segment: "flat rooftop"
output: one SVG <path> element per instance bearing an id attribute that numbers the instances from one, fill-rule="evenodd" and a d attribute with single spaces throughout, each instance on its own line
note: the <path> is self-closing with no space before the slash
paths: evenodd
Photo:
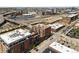
<path id="1" fill-rule="evenodd" d="M 49 27 L 50 25 L 52 29 L 57 29 L 64 26 L 63 24 L 59 23 L 55 23 L 53 24 L 49 24 Z"/>
<path id="2" fill-rule="evenodd" d="M 72 14 L 67 17 L 73 17 L 78 15 L 76 14 Z"/>
<path id="3" fill-rule="evenodd" d="M 54 15 L 56 16 L 53 16 L 46 18 L 43 20 L 41 21 L 48 23 L 53 23 L 54 22 L 62 19 L 62 17 L 58 15 Z"/>
<path id="4" fill-rule="evenodd" d="M 65 53 L 75 53 L 78 52 L 74 50 L 65 46 L 60 44 L 61 43 L 54 42 L 53 43 L 49 45 L 49 48 L 58 52 Z"/>
<path id="5" fill-rule="evenodd" d="M 22 29 L 17 29 L 12 31 L 11 31 L 0 35 L 1 40 L 2 40 L 8 45 L 16 41 L 18 41 L 30 35 L 32 33 L 29 33 L 29 32 Z"/>
<path id="6" fill-rule="evenodd" d="M 17 23 L 5 20 L 4 20 L 2 24 L 0 24 L 0 33 L 8 32 L 8 31 L 21 27 L 22 25 Z"/>

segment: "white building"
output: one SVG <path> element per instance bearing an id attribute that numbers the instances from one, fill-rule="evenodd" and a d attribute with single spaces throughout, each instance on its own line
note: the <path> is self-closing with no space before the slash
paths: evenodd
<path id="1" fill-rule="evenodd" d="M 76 53 L 78 52 L 74 50 L 65 46 L 60 44 L 61 43 L 54 42 L 53 43 L 49 45 L 49 48 L 54 51 L 56 52 L 65 53 Z"/>
<path id="2" fill-rule="evenodd" d="M 49 24 L 50 28 L 51 26 L 52 31 L 56 31 L 64 26 L 63 24 L 59 23 L 55 23 L 53 24 Z"/>
<path id="3" fill-rule="evenodd" d="M 24 38 L 25 38 L 31 34 L 31 33 L 28 32 L 22 29 L 18 29 L 16 30 L 2 34 L 0 36 L 1 40 L 2 40 L 8 45 L 15 42 L 23 39 Z"/>

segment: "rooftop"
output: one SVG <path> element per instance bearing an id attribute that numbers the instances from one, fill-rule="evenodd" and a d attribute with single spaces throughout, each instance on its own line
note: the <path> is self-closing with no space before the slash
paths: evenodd
<path id="1" fill-rule="evenodd" d="M 26 37 L 32 33 L 29 33 L 29 32 L 22 29 L 16 29 L 16 30 L 5 33 L 0 35 L 0 37 L 7 45 L 19 40 L 20 40 Z"/>
<path id="2" fill-rule="evenodd" d="M 57 15 L 56 16 L 52 16 L 44 19 L 43 22 L 49 23 L 53 23 L 54 22 L 62 19 L 62 17 Z"/>
<path id="3" fill-rule="evenodd" d="M 49 27 L 50 25 L 52 29 L 57 29 L 65 25 L 61 24 L 62 23 L 55 23 L 53 24 L 49 24 Z"/>
<path id="4" fill-rule="evenodd" d="M 18 24 L 18 23 L 6 20 L 4 20 L 0 25 L 0 33 L 4 33 L 14 29 L 19 28 L 23 25 L 22 24 Z"/>
<path id="5" fill-rule="evenodd" d="M 45 29 L 49 27 L 49 26 L 42 23 L 39 23 L 35 25 L 32 25 L 37 28 L 40 28 Z"/>
<path id="6" fill-rule="evenodd" d="M 67 17 L 73 17 L 77 15 L 78 14 L 72 14 Z"/>
<path id="7" fill-rule="evenodd" d="M 70 52 L 68 53 L 74 53 L 78 52 L 65 46 L 60 44 L 61 43 L 53 42 L 53 43 L 49 45 L 49 49 L 50 48 L 58 52 L 66 53 Z"/>

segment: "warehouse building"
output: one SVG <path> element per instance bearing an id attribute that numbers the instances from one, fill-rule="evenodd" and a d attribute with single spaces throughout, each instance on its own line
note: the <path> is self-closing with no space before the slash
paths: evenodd
<path id="1" fill-rule="evenodd" d="M 5 33 L 1 34 L 0 37 L 0 41 L 3 42 L 2 47 L 0 47 L 4 49 L 0 50 L 0 52 L 9 52 L 18 53 L 23 52 L 29 48 L 30 47 L 30 43 L 28 42 L 30 42 L 28 38 L 28 36 L 32 35 L 31 34 L 30 31 L 29 33 L 27 29 L 27 31 L 22 29 L 18 29 Z M 5 45 L 5 50 L 4 48 Z M 0 42 L 0 44 L 1 44 L 1 43 Z"/>
<path id="2" fill-rule="evenodd" d="M 52 23 L 54 24 L 49 24 L 49 25 L 51 28 L 52 32 L 56 32 L 62 28 L 63 26 L 64 28 L 64 25 L 60 23 Z"/>
<path id="3" fill-rule="evenodd" d="M 30 39 L 27 37 L 31 36 L 30 30 L 27 26 L 20 24 L 18 24 L 18 23 L 7 20 L 4 20 L 0 25 L 0 49 L 1 47 L 0 52 L 4 53 L 2 52 L 11 52 L 15 53 L 18 52 L 16 53 L 21 52 L 27 52 L 30 48 Z"/>
<path id="4" fill-rule="evenodd" d="M 55 52 L 58 53 L 69 53 L 67 52 L 72 53 L 76 53 L 78 52 L 74 50 L 63 45 L 59 43 L 55 42 L 53 42 L 53 43 L 49 45 L 49 49 L 50 49 Z"/>
<path id="5" fill-rule="evenodd" d="M 69 24 L 77 19 L 78 19 L 78 14 L 69 14 L 65 16 L 64 15 L 63 19 L 60 20 L 60 22 L 65 24 L 65 25 Z"/>
<path id="6" fill-rule="evenodd" d="M 78 14 L 72 14 L 67 17 L 70 18 L 71 21 L 73 21 L 77 19 L 78 18 Z"/>
<path id="7" fill-rule="evenodd" d="M 4 20 L 0 25 L 0 34 L 5 33 L 12 30 L 19 28 L 24 26 L 24 25 L 13 22 L 6 20 L 2 19 Z"/>

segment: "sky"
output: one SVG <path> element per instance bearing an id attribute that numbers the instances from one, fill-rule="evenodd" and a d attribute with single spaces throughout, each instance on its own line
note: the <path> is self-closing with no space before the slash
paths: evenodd
<path id="1" fill-rule="evenodd" d="M 0 7 L 68 7 L 71 6 L 69 7 L 75 6 L 79 6 L 79 0 L 1 0 L 0 3 Z"/>

